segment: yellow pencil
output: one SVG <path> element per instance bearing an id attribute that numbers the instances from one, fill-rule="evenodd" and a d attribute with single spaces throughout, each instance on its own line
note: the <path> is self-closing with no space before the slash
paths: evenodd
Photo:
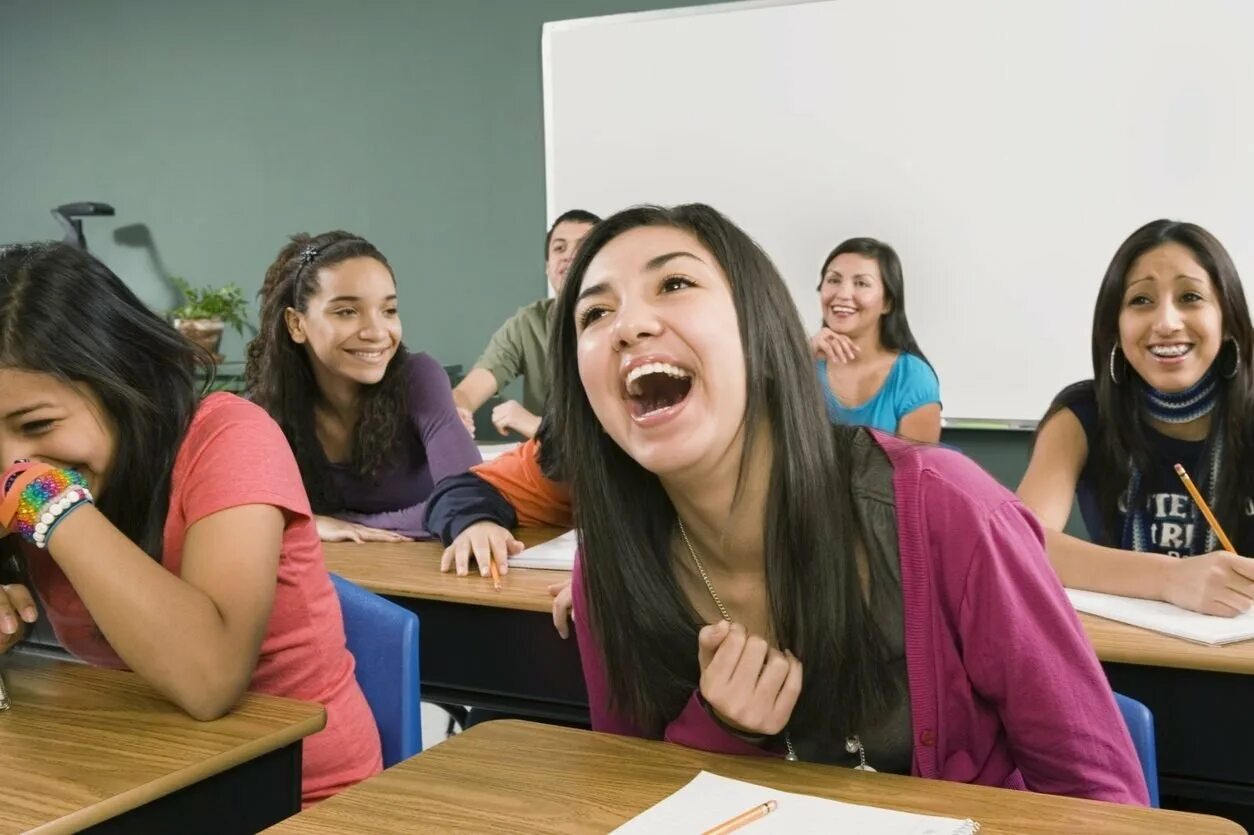
<path id="1" fill-rule="evenodd" d="M 1217 519 L 1186 471 L 1181 464 L 1177 463 L 1174 468 L 1184 485 L 1204 516 L 1219 540 L 1224 549 L 1229 552 L 1235 554 L 1236 550 Z"/>
<path id="2" fill-rule="evenodd" d="M 701 835 L 725 835 L 741 828 L 746 825 L 763 817 L 775 810 L 778 804 L 774 799 L 758 805 L 706 831 Z"/>
<path id="3" fill-rule="evenodd" d="M 501 579 L 498 568 L 495 562 L 494 558 L 489 557 L 489 568 L 493 583 L 494 588 L 497 592 L 501 590 Z"/>

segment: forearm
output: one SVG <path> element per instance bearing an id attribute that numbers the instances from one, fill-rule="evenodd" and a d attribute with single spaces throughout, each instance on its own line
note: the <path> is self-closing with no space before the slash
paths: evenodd
<path id="1" fill-rule="evenodd" d="M 337 518 L 365 526 L 393 532 L 417 539 L 430 538 L 431 534 L 423 527 L 427 503 L 421 502 L 414 505 L 396 510 L 371 513 L 344 512 L 337 514 Z"/>
<path id="2" fill-rule="evenodd" d="M 483 405 L 497 390 L 497 380 L 491 372 L 483 368 L 474 368 L 466 376 L 452 391 L 453 399 L 456 406 L 467 410 L 473 413 Z"/>
<path id="3" fill-rule="evenodd" d="M 197 719 L 208 720 L 226 713 L 247 687 L 257 657 L 240 658 L 238 642 L 230 640 L 229 626 L 210 597 L 158 564 L 114 527 L 93 505 L 74 510 L 49 538 L 49 552 L 86 606 L 105 638 L 128 667 Z"/>
<path id="4" fill-rule="evenodd" d="M 1171 563 L 1172 557 L 1151 553 L 1141 553 L 1106 547 L 1087 542 L 1059 531 L 1046 529 L 1045 540 L 1048 557 L 1063 586 L 1145 599 L 1163 599 L 1164 572 Z"/>
<path id="5" fill-rule="evenodd" d="M 514 429 L 520 434 L 529 439 L 534 437 L 539 428 L 541 421 L 540 416 L 535 415 L 528 411 L 523 410 L 522 414 L 514 421 Z"/>

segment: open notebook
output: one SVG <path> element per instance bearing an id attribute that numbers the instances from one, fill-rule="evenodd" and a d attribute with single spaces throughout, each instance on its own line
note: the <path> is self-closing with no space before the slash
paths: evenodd
<path id="1" fill-rule="evenodd" d="M 773 799 L 778 803 L 777 810 L 745 826 L 745 835 L 769 835 L 775 833 L 827 832 L 834 833 L 875 833 L 879 835 L 970 835 L 979 831 L 979 824 L 971 821 L 881 809 L 786 792 L 702 771 L 687 785 L 614 831 L 626 835 L 662 835 L 666 833 L 689 835 L 705 832 L 755 806 Z"/>
<path id="2" fill-rule="evenodd" d="M 517 555 L 509 559 L 509 567 L 562 570 L 572 570 L 577 546 L 577 531 L 571 530 L 549 541 L 527 548 Z"/>
<path id="3" fill-rule="evenodd" d="M 1066 593 L 1077 610 L 1199 643 L 1214 645 L 1222 645 L 1254 638 L 1254 610 L 1231 618 L 1206 615 L 1186 610 L 1165 602 L 1124 597 L 1082 590 L 1066 589 Z"/>

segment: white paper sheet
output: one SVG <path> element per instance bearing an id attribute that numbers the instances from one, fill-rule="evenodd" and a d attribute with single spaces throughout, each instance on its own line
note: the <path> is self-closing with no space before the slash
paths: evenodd
<path id="1" fill-rule="evenodd" d="M 513 443 L 485 444 L 478 444 L 477 447 L 483 461 L 486 462 L 490 461 L 517 448 L 520 443 Z"/>
<path id="2" fill-rule="evenodd" d="M 1254 638 L 1254 611 L 1231 618 L 1206 615 L 1186 610 L 1165 602 L 1132 598 L 1074 589 L 1065 589 L 1072 604 L 1077 610 L 1196 642 L 1213 645 L 1222 645 Z"/>
<path id="3" fill-rule="evenodd" d="M 969 821 L 875 808 L 786 792 L 702 771 L 687 785 L 614 831 L 623 835 L 697 835 L 773 798 L 779 805 L 775 811 L 743 828 L 745 835 L 797 834 L 813 832 L 836 833 L 875 833 L 879 835 L 967 835 L 978 831 L 977 825 Z"/>
<path id="4" fill-rule="evenodd" d="M 509 559 L 509 567 L 531 568 L 570 571 L 573 567 L 574 558 L 577 548 L 577 531 L 571 530 L 549 541 L 527 548 L 519 554 Z"/>

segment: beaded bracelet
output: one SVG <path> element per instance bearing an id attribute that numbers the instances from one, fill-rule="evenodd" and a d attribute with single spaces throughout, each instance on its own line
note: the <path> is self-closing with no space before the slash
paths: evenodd
<path id="1" fill-rule="evenodd" d="M 85 478 L 74 470 L 27 462 L 20 462 L 4 474 L 2 485 L 6 492 L 0 505 L 11 513 L 11 519 L 0 518 L 5 528 L 40 548 L 45 548 L 53 529 L 74 509 L 93 500 Z"/>

